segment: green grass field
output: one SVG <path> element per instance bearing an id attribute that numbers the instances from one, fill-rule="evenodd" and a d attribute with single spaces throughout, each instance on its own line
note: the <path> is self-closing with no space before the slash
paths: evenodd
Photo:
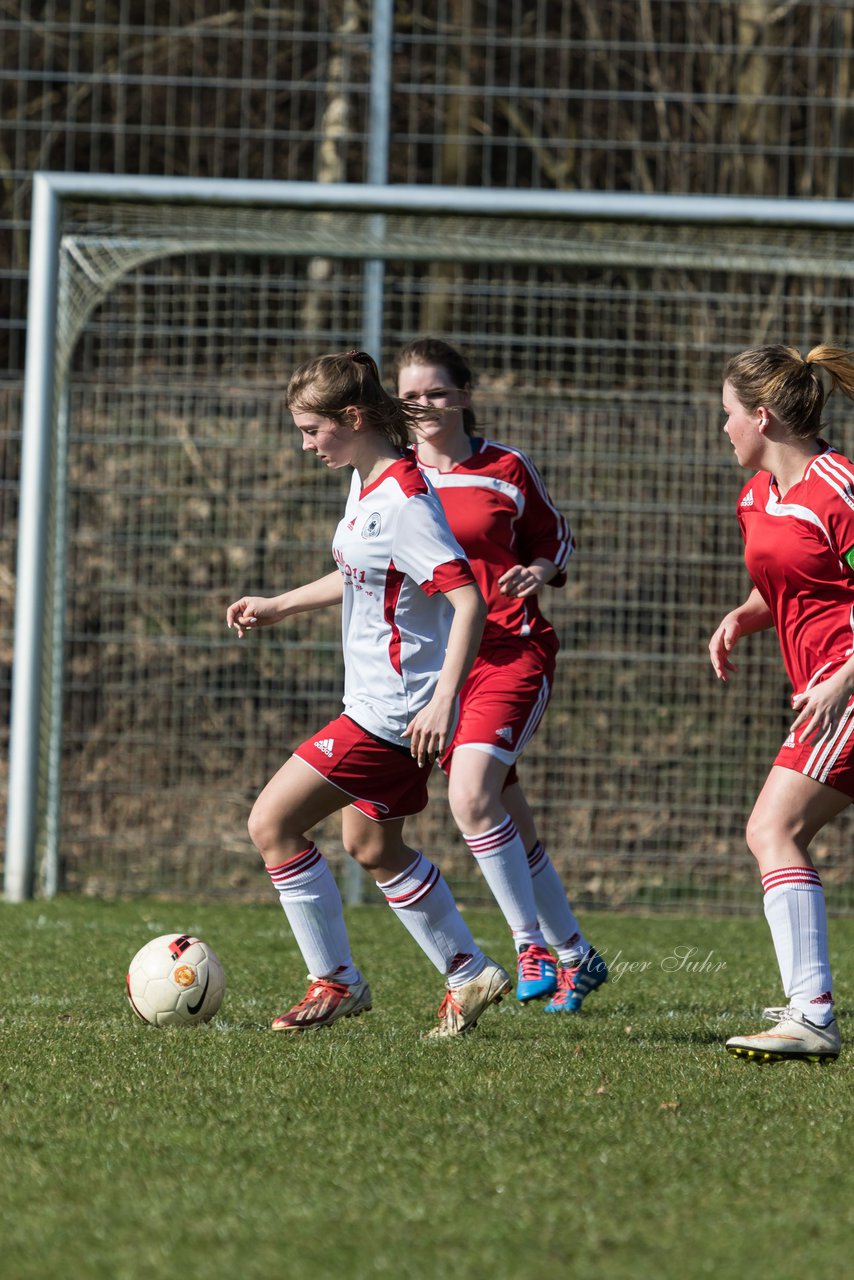
<path id="1" fill-rule="evenodd" d="M 721 1045 L 728 1034 L 760 1027 L 761 1006 L 782 1001 L 765 921 L 590 915 L 584 923 L 613 966 L 613 979 L 577 1017 L 550 1017 L 506 999 L 464 1040 L 426 1043 L 418 1037 L 434 1020 L 442 984 L 388 910 L 356 907 L 348 914 L 355 957 L 373 984 L 374 1012 L 303 1037 L 272 1036 L 265 1028 L 304 988 L 303 967 L 278 907 L 61 900 L 0 908 L 3 983 L 0 1007 L 0 1270 L 7 1280 L 172 1276 L 237 1277 L 589 1277 L 826 1276 L 847 1274 L 853 1214 L 850 1178 L 851 1121 L 854 1116 L 854 1047 L 833 1065 L 760 1067 L 728 1058 Z M 148 937 L 174 929 L 196 933 L 216 947 L 230 983 L 222 1011 L 208 1027 L 185 1031 L 147 1029 L 132 1016 L 122 990 L 127 962 Z M 854 1029 L 845 1011 L 854 951 L 854 920 L 834 920 L 831 937 L 845 1041 Z M 513 950 L 496 911 L 470 910 L 473 932 L 489 954 L 509 965 Z"/>

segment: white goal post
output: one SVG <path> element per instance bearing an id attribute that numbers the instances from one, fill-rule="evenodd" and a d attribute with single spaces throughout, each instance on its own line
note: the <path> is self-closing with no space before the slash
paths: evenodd
<path id="1" fill-rule="evenodd" d="M 673 263 L 708 263 L 716 250 L 706 241 L 664 236 L 561 242 L 554 228 L 585 222 L 673 228 L 716 228 L 721 253 L 804 274 L 815 268 L 807 238 L 757 247 L 739 247 L 734 228 L 853 229 L 854 203 L 555 191 L 545 192 L 438 187 L 264 182 L 41 173 L 34 176 L 22 441 L 14 654 L 5 865 L 5 897 L 18 903 L 34 895 L 39 822 L 43 828 L 41 891 L 49 896 L 58 890 L 58 832 L 62 666 L 65 443 L 67 428 L 66 380 L 75 345 L 86 322 L 117 282 L 136 266 L 170 256 L 227 250 L 249 254 L 276 253 L 283 240 L 275 215 L 242 231 L 236 211 L 254 209 L 307 216 L 286 239 L 287 253 L 308 258 L 349 258 L 366 263 L 362 346 L 379 353 L 383 340 L 382 277 L 375 268 L 387 260 L 475 261 L 501 255 L 520 264 L 555 261 L 644 266 L 661 259 L 663 238 Z M 97 227 L 68 231 L 63 213 L 68 205 L 180 206 L 205 212 L 191 230 L 154 225 L 102 233 Z M 517 239 L 507 239 L 506 226 L 520 220 L 525 224 Z M 851 258 L 835 265 L 837 275 L 854 276 Z"/>

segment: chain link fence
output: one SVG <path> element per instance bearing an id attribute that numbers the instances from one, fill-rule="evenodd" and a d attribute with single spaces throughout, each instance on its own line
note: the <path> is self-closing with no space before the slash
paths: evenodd
<path id="1" fill-rule="evenodd" d="M 578 265 L 436 262 L 386 264 L 386 363 L 398 341 L 432 330 L 464 346 L 479 374 L 478 415 L 484 431 L 531 451 L 576 528 L 580 549 L 569 589 L 548 601 L 564 644 L 555 699 L 523 768 L 553 854 L 581 905 L 755 907 L 755 879 L 741 836 L 744 817 L 786 723 L 786 682 L 771 637 L 754 639 L 741 676 L 752 697 L 716 688 L 704 652 L 705 636 L 745 587 L 732 505 L 740 480 L 717 432 L 719 372 L 725 353 L 766 337 L 808 344 L 851 333 L 847 243 L 778 243 L 780 264 L 585 263 L 585 246 L 604 233 L 592 224 L 578 238 Z M 94 315 L 74 355 L 62 827 L 66 885 L 94 894 L 156 889 L 253 893 L 258 878 L 243 826 L 249 800 L 291 742 L 334 708 L 339 680 L 333 624 L 302 624 L 246 659 L 217 634 L 223 603 L 247 586 L 274 589 L 284 573 L 322 563 L 338 496 L 298 459 L 276 392 L 297 358 L 350 344 L 361 328 L 361 283 L 355 263 L 217 254 L 136 270 Z M 394 4 L 389 180 L 475 186 L 847 198 L 852 188 L 851 4 L 624 2 L 531 3 Z M 361 182 L 368 176 L 372 5 L 349 2 L 287 5 L 77 1 L 1 7 L 2 205 L 0 584 L 10 604 L 0 628 L 0 699 L 9 698 L 30 173 L 43 169 Z M 471 900 L 482 893 L 449 822 L 437 778 L 436 799 L 417 832 Z M 844 821 L 816 849 L 832 908 L 852 905 L 844 884 Z M 841 419 L 831 433 L 850 452 L 850 431 Z"/>

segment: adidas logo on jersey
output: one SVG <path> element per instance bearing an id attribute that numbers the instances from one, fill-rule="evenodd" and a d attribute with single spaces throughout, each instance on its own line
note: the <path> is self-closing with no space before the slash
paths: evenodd
<path id="1" fill-rule="evenodd" d="M 512 745 L 513 735 L 512 730 L 509 726 L 505 726 L 496 731 L 496 737 L 500 738 L 506 741 L 507 743 Z"/>
<path id="2" fill-rule="evenodd" d="M 313 745 L 330 759 L 333 755 L 334 743 L 334 739 L 323 739 L 315 741 Z"/>
<path id="3" fill-rule="evenodd" d="M 746 495 L 742 499 L 740 503 L 740 507 L 752 507 L 754 504 L 753 492 L 751 488 Z"/>

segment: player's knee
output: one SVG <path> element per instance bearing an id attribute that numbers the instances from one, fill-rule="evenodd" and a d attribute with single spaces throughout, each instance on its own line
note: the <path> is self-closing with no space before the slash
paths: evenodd
<path id="1" fill-rule="evenodd" d="M 382 856 L 377 850 L 370 848 L 362 849 L 352 855 L 365 872 L 373 876 L 381 871 L 383 864 Z"/>
<path id="2" fill-rule="evenodd" d="M 461 790 L 452 794 L 449 790 L 449 804 L 456 823 L 462 832 L 467 833 L 483 830 L 484 824 L 495 825 L 505 817 L 506 813 L 497 798 L 483 792 L 474 792 Z"/>
<path id="3" fill-rule="evenodd" d="M 455 781 L 452 774 L 448 790 L 448 802 L 455 820 L 462 831 L 469 831 L 480 825 L 486 817 L 491 806 L 491 799 L 482 788 L 472 786 L 464 779 Z"/>
<path id="4" fill-rule="evenodd" d="M 783 834 L 778 824 L 770 815 L 760 812 L 753 812 L 748 820 L 745 832 L 746 841 L 750 851 L 757 860 L 762 861 L 766 855 L 772 852 L 779 847 Z"/>
<path id="5" fill-rule="evenodd" d="M 361 832 L 357 835 L 348 832 L 343 839 L 345 851 L 358 862 L 363 869 L 370 873 L 382 866 L 384 847 L 382 840 L 372 832 Z"/>
<path id="6" fill-rule="evenodd" d="M 260 854 L 264 856 L 275 844 L 278 833 L 277 824 L 272 821 L 271 816 L 266 805 L 256 802 L 250 814 L 248 821 L 248 830 L 251 841 Z"/>

